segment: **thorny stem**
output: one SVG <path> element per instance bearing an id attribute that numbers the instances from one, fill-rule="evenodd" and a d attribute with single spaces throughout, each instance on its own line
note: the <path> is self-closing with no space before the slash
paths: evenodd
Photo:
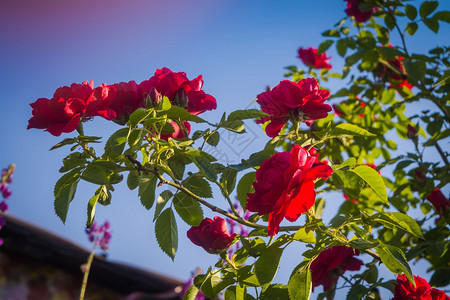
<path id="1" fill-rule="evenodd" d="M 92 264 L 95 253 L 96 247 L 97 249 L 97 244 L 94 244 L 94 246 L 89 256 L 86 265 L 85 263 L 85 267 L 84 274 L 82 284 L 80 292 L 79 300 L 83 300 L 84 299 L 87 283 L 90 270 L 90 268 Z"/>

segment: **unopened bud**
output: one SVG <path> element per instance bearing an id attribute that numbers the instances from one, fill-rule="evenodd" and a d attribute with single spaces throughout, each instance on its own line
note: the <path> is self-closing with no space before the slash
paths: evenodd
<path id="1" fill-rule="evenodd" d="M 407 128 L 407 134 L 408 138 L 412 139 L 416 139 L 418 135 L 417 128 L 410 125 L 408 125 Z"/>
<path id="2" fill-rule="evenodd" d="M 145 100 L 145 104 L 147 108 L 157 107 L 161 101 L 162 99 L 162 95 L 154 88 L 153 87 L 147 95 Z"/>
<path id="3" fill-rule="evenodd" d="M 172 104 L 179 106 L 183 108 L 187 106 L 188 104 L 188 98 L 187 94 L 185 90 L 181 88 L 176 92 L 175 97 Z"/>

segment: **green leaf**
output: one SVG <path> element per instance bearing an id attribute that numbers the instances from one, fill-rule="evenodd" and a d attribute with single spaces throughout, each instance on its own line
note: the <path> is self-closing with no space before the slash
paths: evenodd
<path id="1" fill-rule="evenodd" d="M 189 196 L 183 193 L 178 193 L 174 196 L 173 203 L 174 207 L 181 218 L 189 225 L 194 226 L 198 226 L 204 218 L 202 209 L 200 205 L 196 200 Z"/>
<path id="2" fill-rule="evenodd" d="M 329 137 L 333 137 L 352 136 L 362 136 L 371 137 L 376 135 L 374 134 L 373 134 L 366 130 L 356 125 L 347 123 L 343 123 L 345 124 L 340 124 L 338 125 L 333 129 L 329 132 Z"/>
<path id="3" fill-rule="evenodd" d="M 169 98 L 164 96 L 162 99 L 158 108 L 163 111 L 168 111 L 172 106 L 171 102 L 170 102 Z"/>
<path id="4" fill-rule="evenodd" d="M 264 250 L 259 258 L 255 263 L 254 271 L 259 283 L 263 285 L 270 283 L 273 279 L 278 269 L 279 262 L 284 249 L 285 248 L 280 248 L 276 245 L 272 245 Z"/>
<path id="5" fill-rule="evenodd" d="M 131 149 L 138 149 L 141 147 L 142 141 L 145 137 L 147 134 L 145 130 L 141 128 L 138 128 L 131 131 L 128 137 L 128 144 Z"/>
<path id="6" fill-rule="evenodd" d="M 358 284 L 357 285 L 353 285 L 350 289 L 346 297 L 347 300 L 362 299 L 367 299 L 369 298 L 364 298 L 365 295 L 368 291 L 368 289 L 362 285 Z"/>
<path id="7" fill-rule="evenodd" d="M 141 177 L 138 171 L 137 170 L 133 170 L 129 172 L 127 179 L 127 185 L 130 190 L 133 190 L 139 186 L 140 181 Z"/>
<path id="8" fill-rule="evenodd" d="M 222 123 L 221 126 L 222 127 L 230 131 L 238 133 L 244 133 L 245 131 L 245 125 L 243 121 L 241 120 L 234 120 L 230 121 L 227 121 Z"/>
<path id="9" fill-rule="evenodd" d="M 128 128 L 122 128 L 117 131 L 113 134 L 112 134 L 105 145 L 105 152 L 109 144 L 111 151 L 121 155 L 124 150 L 126 143 L 129 130 Z"/>
<path id="10" fill-rule="evenodd" d="M 217 292 L 215 291 L 220 282 L 220 273 L 218 272 L 214 273 L 208 272 L 207 276 L 203 276 L 202 281 L 198 282 L 197 278 L 202 275 L 197 276 L 194 280 L 194 283 L 197 287 L 200 283 L 200 288 L 203 294 L 207 297 L 212 299 L 216 299 Z"/>
<path id="11" fill-rule="evenodd" d="M 213 146 L 217 146 L 220 140 L 220 134 L 216 131 L 207 137 L 206 141 L 209 145 Z"/>
<path id="12" fill-rule="evenodd" d="M 423 23 L 431 30 L 436 33 L 438 33 L 439 27 L 439 22 L 435 19 L 423 19 Z"/>
<path id="13" fill-rule="evenodd" d="M 54 190 L 54 196 L 55 198 L 54 203 L 54 207 L 56 215 L 60 218 L 63 223 L 65 223 L 69 205 L 74 198 L 77 186 L 79 179 L 81 168 L 77 168 L 65 174 L 56 182 Z"/>
<path id="14" fill-rule="evenodd" d="M 364 250 L 377 247 L 380 243 L 381 242 L 375 241 L 370 241 L 363 239 L 353 239 L 349 241 L 350 248 L 351 247 L 362 251 Z"/>
<path id="15" fill-rule="evenodd" d="M 321 54 L 323 53 L 330 48 L 330 46 L 335 42 L 332 40 L 326 40 L 324 41 L 319 45 L 318 49 L 317 54 Z"/>
<path id="16" fill-rule="evenodd" d="M 299 241 L 306 243 L 316 243 L 316 239 L 313 231 L 308 231 L 304 228 L 301 228 L 294 234 L 293 239 Z"/>
<path id="17" fill-rule="evenodd" d="M 160 213 L 170 199 L 173 195 L 171 191 L 167 190 L 161 192 L 156 201 L 156 204 L 154 217 L 153 221 L 155 221 L 158 217 L 160 214 Z"/>
<path id="18" fill-rule="evenodd" d="M 449 285 L 450 283 L 450 267 L 448 266 L 441 266 L 443 267 L 438 267 L 434 273 L 433 274 L 429 282 L 431 286 L 445 287 Z"/>
<path id="19" fill-rule="evenodd" d="M 426 63 L 423 61 L 418 61 L 413 63 L 409 60 L 404 60 L 404 63 L 405 69 L 408 75 L 408 77 L 412 78 L 415 82 L 422 80 L 424 77 L 426 73 L 427 68 L 426 67 Z"/>
<path id="20" fill-rule="evenodd" d="M 237 186 L 237 196 L 240 203 L 242 207 L 246 208 L 247 200 L 248 198 L 247 193 L 253 193 L 254 191 L 253 184 L 256 180 L 256 172 L 252 172 L 245 174 L 240 180 Z"/>
<path id="21" fill-rule="evenodd" d="M 206 121 L 201 118 L 197 116 L 193 115 L 184 109 L 178 106 L 172 106 L 167 112 L 167 116 L 169 119 L 176 120 L 178 119 L 184 121 L 192 121 L 198 123 L 205 123 Z"/>
<path id="22" fill-rule="evenodd" d="M 195 194 L 200 197 L 205 198 L 212 198 L 213 194 L 212 195 L 212 190 L 208 182 L 203 178 L 199 175 L 197 174 L 189 177 L 182 183 L 182 185 Z"/>
<path id="23" fill-rule="evenodd" d="M 178 233 L 176 221 L 174 214 L 171 208 L 168 208 L 162 212 L 156 221 L 155 226 L 155 233 L 157 241 L 161 249 L 173 260 L 174 260 L 178 245 Z"/>
<path id="24" fill-rule="evenodd" d="M 230 168 L 226 168 L 222 173 L 220 180 L 220 183 L 226 194 L 229 195 L 232 193 L 236 185 L 237 170 L 232 169 Z"/>
<path id="25" fill-rule="evenodd" d="M 98 194 L 98 203 L 104 206 L 111 204 L 111 194 L 106 185 L 102 185 L 96 190 L 96 194 Z"/>
<path id="26" fill-rule="evenodd" d="M 272 284 L 274 285 L 270 285 L 260 296 L 260 299 L 263 300 L 284 299 L 289 299 L 289 295 L 288 288 L 286 285 L 278 284 Z"/>
<path id="27" fill-rule="evenodd" d="M 418 28 L 418 24 L 414 22 L 407 24 L 406 29 L 406 30 L 410 36 L 414 35 Z"/>
<path id="28" fill-rule="evenodd" d="M 344 39 L 340 39 L 342 40 L 338 40 L 336 44 L 336 49 L 338 53 L 341 57 L 344 57 L 347 51 L 347 45 Z"/>
<path id="29" fill-rule="evenodd" d="M 335 29 L 330 29 L 332 30 L 328 30 L 322 33 L 322 36 L 329 37 L 340 37 L 340 35 L 339 31 Z"/>
<path id="30" fill-rule="evenodd" d="M 358 198 L 363 185 L 363 183 L 359 176 L 358 176 L 354 173 L 351 171 L 336 170 L 332 175 L 333 180 L 335 181 L 337 185 L 344 189 L 346 194 L 350 197 L 353 198 Z"/>
<path id="31" fill-rule="evenodd" d="M 200 156 L 201 157 L 198 157 L 190 155 L 191 160 L 208 179 L 213 182 L 217 180 L 217 173 L 215 169 L 211 163 L 205 158 Z"/>
<path id="32" fill-rule="evenodd" d="M 145 118 L 149 116 L 152 112 L 152 110 L 144 108 L 138 108 L 130 115 L 128 123 L 131 127 L 135 127 L 140 123 L 145 120 Z"/>
<path id="33" fill-rule="evenodd" d="M 394 17 L 389 14 L 386 14 L 384 20 L 386 27 L 390 29 L 391 31 L 395 26 L 395 21 Z"/>
<path id="34" fill-rule="evenodd" d="M 450 23 L 450 11 L 438 11 L 433 17 L 433 19 L 435 19 L 449 23 Z"/>
<path id="35" fill-rule="evenodd" d="M 415 285 L 412 272 L 409 265 L 406 260 L 406 259 L 402 250 L 394 246 L 382 244 L 376 247 L 376 253 L 380 256 L 381 260 L 388 269 L 395 274 L 400 274 L 404 273 L 405 275 L 412 284 Z"/>
<path id="36" fill-rule="evenodd" d="M 91 197 L 88 203 L 87 212 L 87 220 L 86 225 L 87 227 L 91 227 L 93 223 L 95 215 L 96 206 L 98 202 L 99 194 L 96 193 L 93 197 Z"/>
<path id="37" fill-rule="evenodd" d="M 381 102 L 384 104 L 391 104 L 394 102 L 395 98 L 395 93 L 396 93 L 395 89 L 392 89 L 391 88 L 383 90 L 381 98 Z"/>
<path id="38" fill-rule="evenodd" d="M 50 151 L 61 147 L 67 145 L 73 144 L 77 142 L 77 138 L 67 138 L 57 144 L 50 148 Z"/>
<path id="39" fill-rule="evenodd" d="M 414 6 L 410 5 L 406 5 L 405 7 L 405 11 L 406 15 L 410 20 L 414 20 L 417 16 L 417 10 Z"/>
<path id="40" fill-rule="evenodd" d="M 366 182 L 384 204 L 389 205 L 388 198 L 384 181 L 380 174 L 369 166 L 361 165 L 363 166 L 359 166 L 351 171 L 355 173 Z"/>
<path id="41" fill-rule="evenodd" d="M 424 1 L 421 5 L 419 11 L 420 16 L 423 18 L 427 17 L 430 14 L 434 11 L 435 11 L 439 4 L 438 1 Z"/>
<path id="42" fill-rule="evenodd" d="M 424 239 L 422 232 L 420 227 L 414 219 L 407 215 L 399 212 L 391 212 L 389 213 L 379 213 L 372 216 L 371 220 L 382 223 L 387 227 L 391 229 L 394 227 L 396 227 L 402 230 L 410 233 L 415 236 L 419 238 Z"/>
<path id="43" fill-rule="evenodd" d="M 199 289 L 194 285 L 192 285 L 186 292 L 183 297 L 182 300 L 196 300 L 196 297 L 199 291 Z"/>
<path id="44" fill-rule="evenodd" d="M 109 176 L 111 172 L 102 167 L 98 165 L 93 164 L 89 164 L 81 176 L 81 179 L 92 183 L 101 185 L 110 183 L 109 182 Z"/>
<path id="45" fill-rule="evenodd" d="M 63 173 L 71 170 L 77 167 L 84 167 L 88 162 L 85 154 L 83 153 L 78 152 L 75 152 L 71 153 L 63 159 L 63 165 L 59 170 L 59 172 Z"/>
<path id="46" fill-rule="evenodd" d="M 238 110 L 231 112 L 226 121 L 229 122 L 237 120 L 254 119 L 258 119 L 262 117 L 268 116 L 269 115 L 265 113 L 260 110 L 254 109 L 248 109 L 244 110 Z"/>
<path id="47" fill-rule="evenodd" d="M 146 176 L 141 178 L 141 180 L 139 184 L 139 189 L 138 194 L 140 198 L 142 205 L 148 210 L 152 207 L 155 200 L 155 191 L 156 187 L 157 179 L 156 175 L 152 174 L 150 174 Z"/>
<path id="48" fill-rule="evenodd" d="M 290 279 L 288 284 L 288 288 L 290 299 L 303 300 L 309 300 L 310 298 L 312 286 L 311 279 L 311 273 L 309 267 L 307 267 L 296 272 L 292 275 Z"/>

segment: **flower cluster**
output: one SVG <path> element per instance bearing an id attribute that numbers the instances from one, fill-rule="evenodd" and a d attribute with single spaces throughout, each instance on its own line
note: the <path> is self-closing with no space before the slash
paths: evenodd
<path id="1" fill-rule="evenodd" d="M 348 16 L 353 16 L 357 22 L 358 22 L 362 23 L 367 21 L 374 13 L 376 9 L 373 8 L 368 10 L 361 10 L 360 8 L 360 4 L 365 2 L 362 0 L 344 0 L 347 1 L 347 7 L 345 11 Z"/>
<path id="2" fill-rule="evenodd" d="M 93 243 L 94 243 L 95 246 L 100 246 L 103 251 L 105 251 L 108 249 L 108 245 L 110 241 L 111 236 L 110 229 L 110 225 L 108 221 L 105 221 L 103 225 L 100 226 L 99 227 L 95 221 L 92 226 L 90 228 L 86 228 L 86 232 L 88 236 L 89 241 Z"/>
<path id="3" fill-rule="evenodd" d="M 44 129 L 55 136 L 74 131 L 82 121 L 97 116 L 110 120 L 122 125 L 126 123 L 130 114 L 140 107 L 150 107 L 160 101 L 163 96 L 168 97 L 172 104 L 183 107 L 192 114 L 196 115 L 216 108 L 216 99 L 202 90 L 203 80 L 201 75 L 190 81 L 184 72 L 173 72 L 167 68 L 157 70 L 151 78 L 138 84 L 134 81 L 117 83 L 112 85 L 102 84 L 95 89 L 92 81 L 58 88 L 51 99 L 41 98 L 31 104 L 33 117 L 29 120 L 27 129 L 33 128 Z M 179 129 L 175 137 L 181 137 Z"/>
<path id="4" fill-rule="evenodd" d="M 311 264 L 311 275 L 313 288 L 322 284 L 325 292 L 326 291 L 334 286 L 337 282 L 340 276 L 346 271 L 358 271 L 364 263 L 362 261 L 354 257 L 359 255 L 359 251 L 350 247 L 342 246 L 334 246 L 323 250 Z"/>
<path id="5" fill-rule="evenodd" d="M 405 275 L 401 274 L 402 275 L 398 275 L 396 284 L 394 292 L 394 298 L 391 300 L 446 300 L 450 300 L 450 298 L 444 291 L 433 288 L 431 288 L 428 282 L 424 279 L 418 276 L 414 276 L 415 286 L 409 281 Z"/>
<path id="6" fill-rule="evenodd" d="M 213 254 L 217 254 L 227 248 L 233 241 L 237 233 L 230 234 L 227 227 L 226 221 L 223 218 L 215 216 L 213 220 L 208 218 L 203 219 L 199 225 L 200 226 L 192 226 L 187 232 L 187 237 L 196 245 L 201 247 L 209 253 Z"/>
<path id="7" fill-rule="evenodd" d="M 284 126 L 289 120 L 292 122 L 305 122 L 309 127 L 314 120 L 325 118 L 332 109 L 330 105 L 322 103 L 330 97 L 330 92 L 324 89 L 320 89 L 319 85 L 316 79 L 313 78 L 301 79 L 298 83 L 287 80 L 284 80 L 271 90 L 262 93 L 257 96 L 257 103 L 261 105 L 261 110 L 269 115 L 258 120 L 258 123 L 270 122 L 266 127 L 266 134 L 270 137 L 276 137 Z"/>
<path id="8" fill-rule="evenodd" d="M 332 67 L 333 66 L 328 63 L 328 60 L 332 57 L 326 57 L 328 56 L 324 53 L 320 54 L 317 54 L 318 50 L 311 47 L 307 48 L 309 49 L 299 48 L 298 52 L 298 56 L 302 61 L 304 64 L 311 68 L 322 69 L 331 69 Z"/>
<path id="9" fill-rule="evenodd" d="M 12 164 L 6 168 L 2 170 L 0 184 L 0 193 L 2 196 L 4 200 L 0 203 L 0 231 L 2 227 L 6 225 L 6 221 L 3 217 L 2 214 L 6 213 L 8 211 L 9 207 L 6 201 L 11 195 L 11 191 L 8 186 L 13 181 L 12 176 L 16 165 Z M 3 239 L 0 238 L 0 247 L 3 243 Z"/>
<path id="10" fill-rule="evenodd" d="M 319 178 L 326 179 L 331 175 L 333 171 L 331 167 L 324 163 L 317 163 L 317 158 L 299 145 L 295 145 L 290 152 L 282 152 L 274 154 L 272 157 L 264 161 L 256 172 L 256 180 L 253 184 L 255 192 L 248 195 L 246 209 L 253 212 L 263 215 L 269 214 L 269 222 L 268 233 L 272 236 L 279 232 L 279 225 L 284 218 L 291 222 L 296 221 L 302 213 L 306 212 L 314 205 L 316 195 L 314 181 Z"/>

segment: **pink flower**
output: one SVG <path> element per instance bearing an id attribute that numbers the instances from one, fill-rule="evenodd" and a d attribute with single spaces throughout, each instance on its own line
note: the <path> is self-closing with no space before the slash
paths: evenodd
<path id="1" fill-rule="evenodd" d="M 445 196 L 439 188 L 436 188 L 427 198 L 432 204 L 434 206 L 437 213 L 442 216 L 445 212 L 445 211 L 449 210 L 450 206 L 450 200 L 445 197 Z"/>
<path id="2" fill-rule="evenodd" d="M 346 271 L 358 271 L 364 263 L 362 261 L 353 257 L 359 255 L 359 251 L 350 247 L 342 246 L 333 246 L 322 251 L 312 263 L 310 268 L 311 272 L 313 288 L 322 284 L 325 291 L 333 287 L 337 282 L 340 276 Z"/>
<path id="3" fill-rule="evenodd" d="M 192 226 L 187 232 L 187 236 L 194 244 L 203 248 L 209 253 L 216 254 L 227 248 L 233 241 L 236 235 L 236 234 L 230 235 L 227 227 L 226 222 L 223 218 L 219 217 L 214 217 L 214 220 L 207 218 L 201 221 L 200 226 Z"/>
<path id="4" fill-rule="evenodd" d="M 332 67 L 328 62 L 328 60 L 332 57 L 327 57 L 325 53 L 319 54 L 317 54 L 318 50 L 311 47 L 307 48 L 309 49 L 299 48 L 298 52 L 298 56 L 302 61 L 304 64 L 311 68 L 322 69 L 331 69 Z"/>
<path id="5" fill-rule="evenodd" d="M 367 21 L 372 16 L 376 9 L 372 9 L 367 11 L 361 11 L 359 7 L 360 4 L 365 2 L 361 0 L 344 0 L 347 1 L 347 8 L 345 11 L 348 16 L 353 16 L 357 22 L 358 22 L 362 23 Z"/>
<path id="6" fill-rule="evenodd" d="M 156 71 L 153 77 L 148 80 L 141 82 L 139 86 L 144 94 L 145 95 L 149 94 L 154 87 L 161 95 L 168 97 L 171 103 L 183 107 L 192 114 L 197 115 L 209 110 L 217 109 L 216 99 L 202 90 L 203 82 L 202 74 L 193 80 L 189 80 L 184 72 L 173 72 L 167 68 L 163 68 Z"/>
<path id="7" fill-rule="evenodd" d="M 330 110 L 332 110 L 331 106 L 323 103 L 330 95 L 329 91 L 319 88 L 318 83 L 314 78 L 301 79 L 298 83 L 287 80 L 282 81 L 275 87 L 271 90 L 262 93 L 257 96 L 257 101 L 260 105 L 263 112 L 270 115 L 259 120 L 258 123 L 262 123 L 270 121 L 266 128 L 266 134 L 270 137 L 276 137 L 288 120 L 301 122 L 305 122 L 309 127 L 314 120 L 325 118 Z"/>
<path id="8" fill-rule="evenodd" d="M 248 195 L 246 209 L 253 212 L 258 212 L 259 216 L 269 214 L 269 235 L 274 236 L 279 230 L 279 225 L 284 218 L 291 222 L 296 221 L 300 215 L 308 210 L 314 205 L 316 195 L 314 181 L 318 178 L 327 179 L 333 172 L 330 166 L 323 164 L 313 166 L 317 159 L 312 156 L 303 148 L 296 144 L 290 152 L 282 152 L 274 154 L 272 157 L 264 161 L 256 172 L 256 180 L 253 184 L 255 192 Z"/>

